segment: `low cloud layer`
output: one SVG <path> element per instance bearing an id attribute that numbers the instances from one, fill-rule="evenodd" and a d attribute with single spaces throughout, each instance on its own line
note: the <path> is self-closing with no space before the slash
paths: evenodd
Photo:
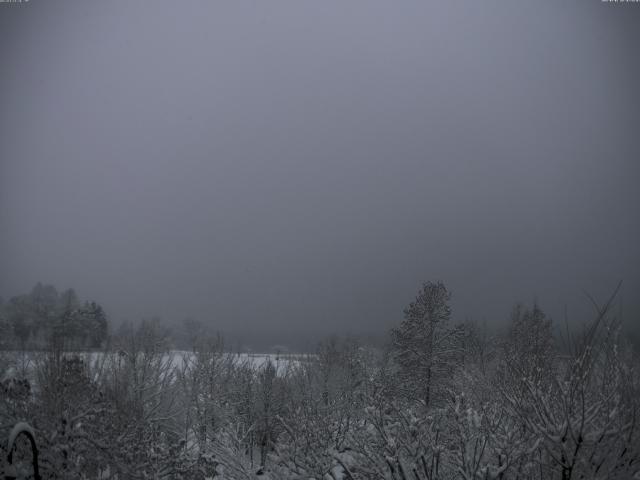
<path id="1" fill-rule="evenodd" d="M 234 331 L 372 331 L 396 323 L 424 280 L 443 280 L 453 292 L 454 318 L 503 322 L 514 302 L 537 300 L 555 317 L 585 313 L 582 288 L 602 298 L 623 279 L 622 308 L 628 322 L 640 313 L 639 235 L 640 69 L 638 58 L 640 7 L 598 2 L 365 2 L 189 2 L 32 2 L 0 5 L 0 238 L 0 294 L 5 298 L 28 290 L 38 281 L 76 288 L 81 297 L 101 301 L 115 321 L 157 315 L 172 321 L 191 316 Z"/>

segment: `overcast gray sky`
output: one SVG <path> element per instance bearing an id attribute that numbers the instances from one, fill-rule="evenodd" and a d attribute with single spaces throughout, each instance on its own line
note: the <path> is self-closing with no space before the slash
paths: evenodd
<path id="1" fill-rule="evenodd" d="M 453 293 L 454 317 L 503 322 L 514 302 L 537 299 L 557 318 L 566 303 L 575 316 L 583 305 L 582 288 L 602 297 L 623 279 L 623 310 L 632 322 L 640 311 L 640 192 L 640 4 L 608 4 L 598 0 L 514 2 L 268 1 L 34 1 L 0 4 L 0 294 L 5 298 L 28 291 L 38 281 L 76 288 L 81 298 L 101 301 L 115 321 L 157 315 L 172 321 L 191 316 L 231 330 L 361 331 L 382 329 L 396 323 L 424 280 L 443 280 Z"/>

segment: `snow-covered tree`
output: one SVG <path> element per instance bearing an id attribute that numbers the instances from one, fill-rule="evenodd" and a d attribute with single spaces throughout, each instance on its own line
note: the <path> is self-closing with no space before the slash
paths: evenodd
<path id="1" fill-rule="evenodd" d="M 449 327 L 451 312 L 449 303 L 451 295 L 442 282 L 426 282 L 415 299 L 404 311 L 404 319 L 400 326 L 392 331 L 393 351 L 395 359 L 399 366 L 399 385 L 403 394 L 410 398 L 422 400 L 427 407 L 432 403 L 434 396 L 455 367 L 460 361 L 461 329 Z"/>
<path id="2" fill-rule="evenodd" d="M 537 463 L 545 478 L 560 478 L 564 480 L 575 478 L 605 479 L 632 478 L 640 474 L 640 437 L 638 423 L 640 412 L 638 370 L 620 347 L 618 326 L 610 311 L 615 293 L 603 307 L 598 306 L 596 319 L 590 324 L 568 357 L 558 362 L 558 373 L 546 370 L 547 380 L 541 383 L 538 369 L 524 369 L 517 364 L 507 364 L 507 368 L 513 370 L 512 381 L 502 385 L 501 390 L 506 406 L 514 417 L 518 419 L 521 430 L 530 436 L 531 449 L 538 453 Z"/>

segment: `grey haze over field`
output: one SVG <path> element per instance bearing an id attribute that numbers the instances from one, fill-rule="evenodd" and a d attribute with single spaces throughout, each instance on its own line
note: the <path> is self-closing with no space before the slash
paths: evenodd
<path id="1" fill-rule="evenodd" d="M 640 4 L 608 4 L 596 0 L 529 2 L 236 2 L 31 1 L 0 6 L 0 294 L 5 298 L 28 291 L 38 281 L 76 289 L 81 298 L 102 302 L 114 322 L 156 315 L 173 322 L 190 315 L 228 331 L 357 332 L 383 330 L 398 322 L 423 281 L 442 279 L 453 293 L 453 317 L 504 323 L 514 302 L 537 299 L 556 320 L 568 304 L 570 317 L 586 311 L 582 288 L 602 299 L 623 279 L 622 301 L 626 322 L 635 322 L 640 311 L 640 161 Z"/>

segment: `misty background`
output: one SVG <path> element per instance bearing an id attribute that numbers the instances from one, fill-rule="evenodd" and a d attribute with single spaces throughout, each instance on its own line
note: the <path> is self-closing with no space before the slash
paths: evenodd
<path id="1" fill-rule="evenodd" d="M 640 312 L 640 214 L 640 130 L 640 5 L 594 1 L 530 2 L 193 2 L 33 1 L 0 5 L 0 294 L 5 299 L 28 291 L 38 281 L 76 290 L 81 298 L 101 302 L 113 323 L 157 315 L 172 323 L 191 316 L 227 332 L 277 335 L 380 332 L 396 324 L 424 280 L 443 280 L 452 293 L 453 318 L 504 324 L 515 301 L 537 301 L 558 322 L 565 312 L 577 321 L 592 313 L 582 289 L 603 300 L 622 279 L 620 307 L 626 324 L 634 324 Z"/>

